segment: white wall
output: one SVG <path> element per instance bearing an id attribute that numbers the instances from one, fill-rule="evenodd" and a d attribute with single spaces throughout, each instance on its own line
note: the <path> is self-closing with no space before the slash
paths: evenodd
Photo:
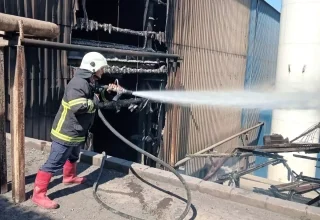
<path id="1" fill-rule="evenodd" d="M 280 28 L 280 35 L 276 84 L 276 90 L 296 91 L 300 90 L 311 91 L 318 91 L 320 86 L 319 82 L 320 72 L 320 0 L 283 0 L 281 13 Z M 276 133 L 281 134 L 285 137 L 292 139 L 320 121 L 320 111 L 316 110 L 301 111 L 295 110 L 274 110 L 273 113 L 271 133 Z M 288 161 L 289 166 L 298 173 L 303 172 L 305 175 L 315 177 L 315 169 L 316 162 L 295 158 L 291 154 L 283 154 Z M 282 165 L 268 166 L 268 178 L 277 181 L 286 181 L 287 171 Z M 319 133 L 312 142 L 319 143 Z M 308 155 L 316 157 L 318 155 Z"/>

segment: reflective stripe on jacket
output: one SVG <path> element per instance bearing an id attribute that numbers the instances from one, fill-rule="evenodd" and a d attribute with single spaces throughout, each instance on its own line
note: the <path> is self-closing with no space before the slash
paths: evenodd
<path id="1" fill-rule="evenodd" d="M 51 132 L 51 136 L 52 140 L 57 142 L 63 145 L 70 146 L 76 146 L 85 142 L 86 136 L 93 122 L 96 109 L 96 104 L 95 103 L 99 101 L 95 97 L 93 88 L 90 86 L 88 76 L 92 76 L 89 71 L 78 69 L 75 75 L 68 84 L 65 89 L 64 95 L 61 104 L 54 121 Z"/>

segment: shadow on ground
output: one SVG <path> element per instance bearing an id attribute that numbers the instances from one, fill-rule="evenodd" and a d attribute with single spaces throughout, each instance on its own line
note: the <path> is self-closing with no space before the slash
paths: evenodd
<path id="1" fill-rule="evenodd" d="M 88 180 L 83 184 L 66 186 L 62 185 L 62 188 L 55 191 L 51 193 L 48 193 L 48 197 L 52 199 L 55 199 L 68 196 L 68 195 L 76 193 L 93 187 L 94 182 L 96 181 L 100 170 L 98 167 L 93 171 L 92 172 L 88 171 L 86 172 L 86 170 L 90 168 L 90 166 L 86 164 L 79 163 L 78 167 L 77 168 L 77 173 L 82 174 L 80 173 L 87 173 L 85 176 Z M 125 174 L 106 170 L 102 170 L 105 175 L 102 175 L 99 181 L 99 184 L 103 184 L 114 179 L 115 178 L 120 178 L 124 176 L 125 176 Z M 57 185 L 62 184 L 62 171 L 60 171 L 55 174 L 55 176 L 60 176 L 60 177 L 52 179 L 49 185 L 49 190 L 54 187 L 59 186 Z M 33 184 L 35 179 L 36 174 L 26 177 L 26 184 Z M 33 190 L 27 192 L 26 195 L 28 199 L 32 197 Z M 112 172 L 112 175 L 110 175 L 110 172 Z M 81 176 L 83 175 L 78 175 Z"/>
<path id="2" fill-rule="evenodd" d="M 186 203 L 187 205 L 187 200 L 178 195 L 175 194 L 169 191 L 163 189 L 151 183 L 144 179 L 140 176 L 132 169 L 130 169 L 134 176 L 138 178 L 139 180 L 145 184 L 146 184 L 154 188 L 155 189 L 167 194 L 168 195 L 172 196 Z M 191 205 L 192 217 L 189 219 L 192 220 L 196 219 L 197 215 L 197 211 L 196 207 L 192 204 Z"/>
<path id="3" fill-rule="evenodd" d="M 16 205 L 15 205 L 6 198 L 0 195 L 0 219 L 7 220 L 5 219 L 16 220 L 24 219 L 33 220 L 52 220 L 52 218 L 48 217 L 46 214 L 42 213 L 37 213 L 33 211 L 31 211 L 26 208 Z"/>

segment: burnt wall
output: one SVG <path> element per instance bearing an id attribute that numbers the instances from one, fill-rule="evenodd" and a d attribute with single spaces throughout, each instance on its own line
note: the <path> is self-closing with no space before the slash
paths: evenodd
<path id="1" fill-rule="evenodd" d="M 63 51 L 44 49 L 30 48 L 26 48 L 26 92 L 25 101 L 26 99 L 25 116 L 26 136 L 43 140 L 50 140 L 50 132 L 52 123 L 59 106 L 67 81 L 70 77 L 67 62 L 67 53 Z M 55 23 L 59 25 L 61 34 L 55 41 L 66 43 L 70 43 L 71 39 L 71 27 L 73 23 L 74 5 L 74 1 L 56 0 L 58 1 L 24 0 L 0 0 L 0 12 L 19 16 L 43 20 Z M 10 83 L 10 73 L 14 71 L 15 63 L 15 48 L 5 48 L 6 96 L 7 132 L 10 132 L 10 91 L 9 87 Z"/>

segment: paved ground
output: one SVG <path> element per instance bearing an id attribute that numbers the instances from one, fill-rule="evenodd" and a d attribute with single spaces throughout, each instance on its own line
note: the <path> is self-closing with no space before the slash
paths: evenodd
<path id="1" fill-rule="evenodd" d="M 149 180 L 143 181 L 133 175 L 126 175 L 110 170 L 104 170 L 98 194 L 104 202 L 115 209 L 143 219 L 174 219 L 182 213 L 185 205 L 184 199 L 185 193 L 183 189 L 158 182 Z M 34 206 L 30 200 L 18 205 L 13 205 L 11 201 L 11 192 L 0 196 L 0 220 L 12 220 L 27 219 L 34 220 L 38 219 L 53 220 L 68 219 L 73 220 L 110 219 L 121 220 L 122 218 L 106 210 L 95 201 L 92 194 L 92 184 L 96 180 L 98 173 L 98 168 L 79 163 L 79 170 L 81 174 L 88 175 L 89 180 L 87 184 L 80 186 L 72 186 L 66 187 L 61 184 L 61 173 L 60 171 L 51 183 L 48 195 L 58 201 L 61 207 L 59 209 L 50 211 L 41 209 Z M 198 219 L 231 220 L 239 219 L 248 220 L 268 220 L 272 219 L 283 220 L 288 220 L 292 218 L 256 208 L 224 200 L 200 193 L 193 193 L 193 207 L 189 214 L 187 219 Z M 32 192 L 32 186 L 34 179 L 34 175 L 41 164 L 45 161 L 47 154 L 36 150 L 26 150 L 26 174 L 28 177 L 26 181 L 26 191 L 29 199 Z M 10 159 L 10 152 L 8 152 L 8 159 Z"/>

